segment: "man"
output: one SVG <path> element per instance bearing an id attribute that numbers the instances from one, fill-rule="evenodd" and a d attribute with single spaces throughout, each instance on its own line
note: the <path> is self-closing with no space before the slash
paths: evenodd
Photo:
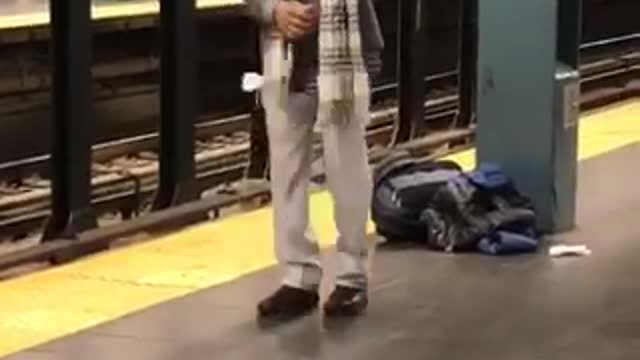
<path id="1" fill-rule="evenodd" d="M 282 286 L 273 294 L 259 303 L 258 312 L 263 317 L 293 317 L 307 314 L 317 307 L 319 300 L 318 291 L 322 273 L 317 243 L 308 228 L 308 187 L 311 173 L 312 139 L 318 112 L 325 114 L 322 128 L 325 166 L 329 191 L 333 195 L 335 220 L 338 233 L 336 286 L 324 307 L 325 315 L 356 315 L 365 310 L 368 304 L 366 263 L 368 254 L 366 230 L 372 187 L 367 157 L 365 130 L 369 115 L 368 111 L 370 82 L 367 81 L 379 71 L 383 42 L 372 0 L 322 0 L 323 3 L 337 2 L 343 9 L 351 3 L 350 16 L 357 12 L 359 38 L 350 38 L 350 51 L 322 50 L 321 42 L 342 41 L 347 38 L 335 36 L 325 30 L 341 27 L 332 22 L 344 15 L 340 7 L 323 10 L 319 0 L 246 0 L 250 14 L 263 25 L 263 41 L 265 85 L 262 90 L 263 102 L 266 112 L 271 162 L 271 175 L 276 255 L 284 270 Z M 359 75 L 347 74 L 340 80 L 340 74 L 334 74 L 346 69 L 341 60 L 335 60 L 336 54 L 358 54 L 349 64 L 361 63 L 367 80 L 363 89 L 350 93 L 366 94 L 366 108 L 362 111 L 354 110 L 356 105 L 344 113 L 349 121 L 334 121 L 333 117 L 341 117 L 335 105 L 341 102 L 340 87 L 330 88 L 346 79 L 356 82 Z M 292 47 L 292 69 L 286 67 L 288 55 L 286 50 L 289 43 Z M 344 30 L 354 31 L 345 23 Z"/>

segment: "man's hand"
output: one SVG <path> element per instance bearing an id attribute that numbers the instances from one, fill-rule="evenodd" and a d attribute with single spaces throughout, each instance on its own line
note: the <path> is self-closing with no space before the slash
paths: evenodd
<path id="1" fill-rule="evenodd" d="M 318 11 L 314 5 L 308 4 L 303 4 L 297 1 L 282 1 L 282 0 L 277 3 L 273 13 L 276 26 L 285 38 L 292 40 L 297 39 L 313 31 L 317 25 Z"/>

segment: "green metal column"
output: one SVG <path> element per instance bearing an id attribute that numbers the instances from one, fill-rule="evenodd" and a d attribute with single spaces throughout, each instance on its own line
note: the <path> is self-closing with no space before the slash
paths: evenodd
<path id="1" fill-rule="evenodd" d="M 477 101 L 478 131 L 477 135 L 478 161 L 498 163 L 511 175 L 522 191 L 532 198 L 537 208 L 540 229 L 546 232 L 570 231 L 575 225 L 577 134 L 579 103 L 579 90 L 578 55 L 580 40 L 581 0 L 482 0 L 478 6 L 478 64 Z"/>

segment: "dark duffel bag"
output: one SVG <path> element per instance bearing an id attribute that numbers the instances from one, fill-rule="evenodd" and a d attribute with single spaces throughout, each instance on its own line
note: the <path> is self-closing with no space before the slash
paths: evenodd
<path id="1" fill-rule="evenodd" d="M 425 208 L 429 205 L 439 188 L 447 184 L 449 180 L 460 175 L 463 171 L 459 165 L 451 161 L 434 161 L 420 162 L 413 158 L 407 152 L 399 152 L 388 157 L 379 164 L 374 172 L 374 187 L 371 214 L 377 233 L 393 242 L 402 241 L 423 242 L 427 233 L 427 225 L 421 215 Z"/>

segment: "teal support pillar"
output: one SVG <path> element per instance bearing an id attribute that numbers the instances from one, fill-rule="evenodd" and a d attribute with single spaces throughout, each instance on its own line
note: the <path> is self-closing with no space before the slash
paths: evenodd
<path id="1" fill-rule="evenodd" d="M 549 233 L 567 231 L 575 228 L 577 152 L 579 105 L 579 53 L 581 18 L 581 0 L 552 0 L 542 1 L 520 0 L 483 0 L 478 2 L 478 52 L 477 111 L 478 123 L 476 143 L 478 162 L 499 163 L 516 182 L 521 190 L 533 200 L 537 209 L 540 230 Z"/>

